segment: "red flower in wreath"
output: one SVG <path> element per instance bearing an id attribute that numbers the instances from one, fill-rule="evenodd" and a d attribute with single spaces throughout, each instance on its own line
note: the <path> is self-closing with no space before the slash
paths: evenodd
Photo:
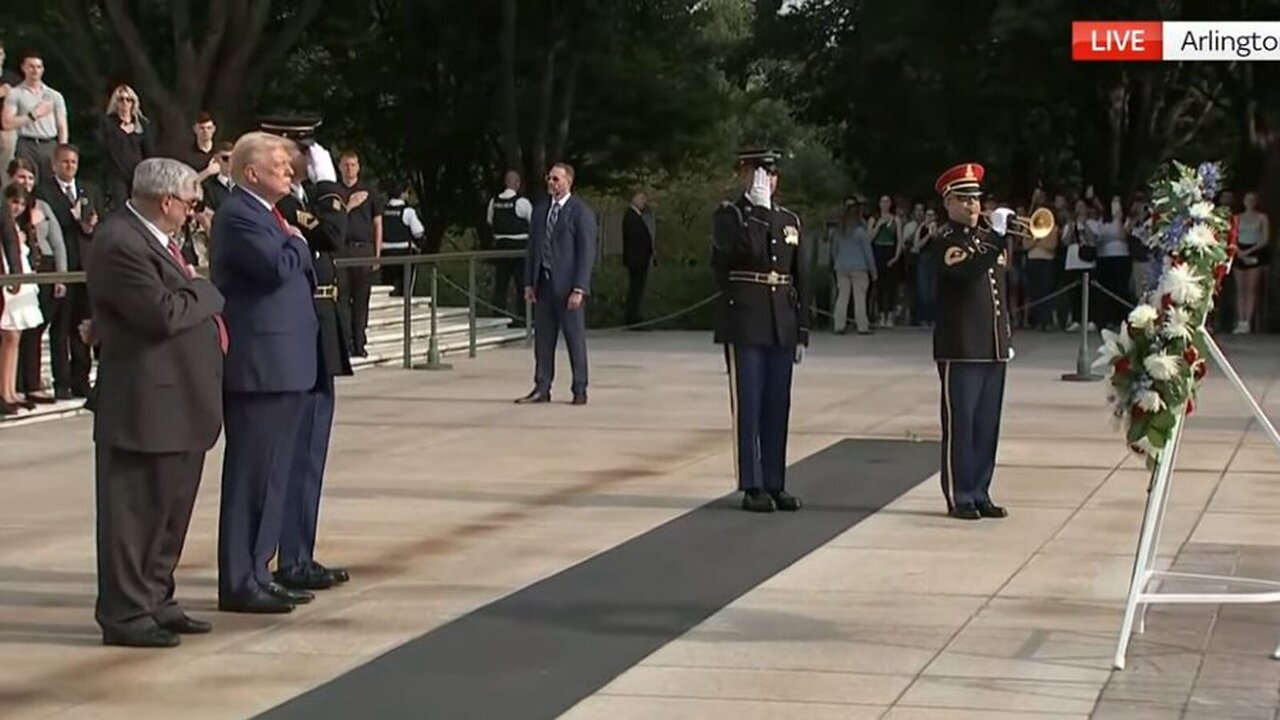
<path id="1" fill-rule="evenodd" d="M 1130 409 L 1130 416 L 1133 421 L 1140 421 L 1144 417 L 1146 413 L 1141 406 L 1135 404 Z"/>
<path id="2" fill-rule="evenodd" d="M 1207 373 L 1207 362 L 1201 361 L 1194 364 L 1193 369 L 1193 374 L 1196 380 L 1201 380 Z"/>
<path id="3" fill-rule="evenodd" d="M 1197 349 L 1193 346 L 1189 346 L 1184 353 L 1183 357 L 1189 365 L 1194 365 L 1199 358 Z"/>
<path id="4" fill-rule="evenodd" d="M 1166 293 L 1162 295 L 1160 302 L 1161 302 L 1161 308 L 1164 310 L 1168 310 L 1172 308 L 1174 304 L 1171 295 Z"/>
<path id="5" fill-rule="evenodd" d="M 1128 356 L 1120 356 L 1115 360 L 1114 365 L 1115 372 L 1118 374 L 1127 374 L 1131 369 L 1131 362 Z"/>
<path id="6" fill-rule="evenodd" d="M 1195 409 L 1195 405 L 1193 400 L 1188 399 L 1186 405 L 1186 415 L 1190 416 L 1194 413 Z"/>
<path id="7" fill-rule="evenodd" d="M 1227 252 L 1229 257 L 1235 257 L 1238 246 L 1239 224 L 1239 215 L 1233 215 L 1230 222 L 1227 243 Z"/>

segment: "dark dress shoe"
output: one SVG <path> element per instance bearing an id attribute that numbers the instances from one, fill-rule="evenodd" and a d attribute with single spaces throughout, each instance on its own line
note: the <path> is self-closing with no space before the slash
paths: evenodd
<path id="1" fill-rule="evenodd" d="M 313 593 L 303 590 L 295 590 L 287 588 L 275 582 L 265 585 L 264 589 L 267 593 L 282 601 L 296 605 L 309 603 L 316 597 Z"/>
<path id="2" fill-rule="evenodd" d="M 142 629 L 116 630 L 103 630 L 103 644 L 109 646 L 115 646 L 145 648 L 166 648 L 175 647 L 180 644 L 180 639 L 177 634 L 161 627 L 151 627 Z"/>
<path id="3" fill-rule="evenodd" d="M 571 402 L 572 405 L 585 405 L 589 402 L 586 394 L 582 394 L 574 396 Z"/>
<path id="4" fill-rule="evenodd" d="M 73 397 L 72 392 L 68 389 L 59 389 L 55 391 L 55 399 L 59 401 L 66 400 L 71 400 Z"/>
<path id="5" fill-rule="evenodd" d="M 193 618 L 184 613 L 180 617 L 160 623 L 160 627 L 173 633 L 180 634 L 205 634 L 211 632 L 212 628 L 211 623 Z"/>
<path id="6" fill-rule="evenodd" d="M 995 503 L 988 502 L 977 505 L 977 509 L 982 518 L 1005 518 L 1009 514 L 1006 508 L 993 504 Z"/>
<path id="7" fill-rule="evenodd" d="M 277 583 L 291 590 L 319 590 L 328 589 L 336 583 L 330 574 L 314 564 L 303 564 L 277 571 L 272 575 Z"/>
<path id="8" fill-rule="evenodd" d="M 974 505 L 957 505 L 948 513 L 950 517 L 965 520 L 979 520 L 982 516 Z"/>
<path id="9" fill-rule="evenodd" d="M 776 509 L 780 511 L 796 511 L 800 509 L 801 503 L 799 499 L 782 490 L 770 494 Z"/>
<path id="10" fill-rule="evenodd" d="M 535 390 L 526 395 L 514 401 L 517 404 L 525 404 L 546 403 L 550 402 L 551 398 L 550 393 L 541 393 Z"/>
<path id="11" fill-rule="evenodd" d="M 224 612 L 258 614 L 281 614 L 293 612 L 294 606 L 284 601 L 269 593 L 260 588 L 248 595 L 236 598 L 219 598 L 218 610 Z"/>
<path id="12" fill-rule="evenodd" d="M 774 511 L 774 504 L 772 498 L 762 490 L 747 490 L 744 494 L 742 502 L 742 509 L 751 512 L 769 513 Z"/>
<path id="13" fill-rule="evenodd" d="M 326 573 L 330 576 L 335 584 L 340 584 L 348 582 L 350 578 L 348 570 L 341 567 L 333 567 L 325 566 L 312 560 L 311 565 L 316 568 L 321 572 Z"/>
<path id="14" fill-rule="evenodd" d="M 49 396 L 39 395 L 28 395 L 27 398 L 30 402 L 40 405 L 52 404 L 56 402 L 55 398 Z"/>

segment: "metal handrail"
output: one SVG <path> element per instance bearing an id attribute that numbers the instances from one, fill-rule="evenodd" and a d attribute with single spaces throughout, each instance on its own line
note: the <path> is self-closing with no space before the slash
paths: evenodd
<path id="1" fill-rule="evenodd" d="M 440 263 L 467 261 L 468 267 L 468 355 L 475 358 L 477 351 L 476 262 L 485 260 L 525 258 L 525 250 L 484 250 L 426 254 L 402 255 L 381 257 L 335 258 L 335 267 L 403 266 L 405 292 L 403 302 L 403 368 L 412 370 L 412 305 L 414 281 L 418 265 L 429 265 L 431 273 L 430 327 L 431 331 L 426 369 L 449 369 L 449 365 L 441 363 L 437 334 L 438 326 L 438 272 Z M 88 275 L 83 271 L 58 273 L 0 274 L 0 286 L 17 285 L 84 284 Z M 526 301 L 526 343 L 532 339 L 532 305 Z M 195 269 L 202 274 L 208 274 L 207 266 Z"/>

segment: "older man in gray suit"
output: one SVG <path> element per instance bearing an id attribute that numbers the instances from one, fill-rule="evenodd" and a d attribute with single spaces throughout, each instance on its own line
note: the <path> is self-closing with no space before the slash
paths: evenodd
<path id="1" fill-rule="evenodd" d="M 568 349 L 572 373 L 572 405 L 586 405 L 588 376 L 584 306 L 588 295 L 597 245 L 597 226 L 595 214 L 584 201 L 571 193 L 574 177 L 572 165 L 556 163 L 546 176 L 549 198 L 535 206 L 530 221 L 530 236 L 526 254 L 524 294 L 526 301 L 534 303 L 535 359 L 534 389 L 527 395 L 518 399 L 517 404 L 550 402 L 558 335 L 563 331 Z"/>
<path id="2" fill-rule="evenodd" d="M 183 259 L 175 237 L 202 196 L 196 171 L 175 159 L 146 159 L 135 169 L 131 200 L 98 227 L 87 266 L 93 329 L 101 349 L 94 423 L 96 450 L 97 535 L 99 593 L 95 616 L 103 631 L 103 644 L 142 647 L 171 647 L 179 644 L 179 634 L 209 632 L 209 623 L 188 617 L 174 599 L 174 573 L 186 536 L 207 450 L 215 444 L 222 426 L 222 363 L 227 339 L 220 315 L 224 298 L 210 282 L 197 276 Z"/>

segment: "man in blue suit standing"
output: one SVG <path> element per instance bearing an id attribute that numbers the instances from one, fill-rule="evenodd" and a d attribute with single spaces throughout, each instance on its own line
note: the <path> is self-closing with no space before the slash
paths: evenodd
<path id="1" fill-rule="evenodd" d="M 597 245 L 597 225 L 595 215 L 583 200 L 571 194 L 574 177 L 574 169 L 566 163 L 556 163 L 547 175 L 549 199 L 541 202 L 534 208 L 530 222 L 530 235 L 526 256 L 524 297 L 534 304 L 535 361 L 534 389 L 527 395 L 518 399 L 517 404 L 550 402 L 558 335 L 563 332 L 568 348 L 572 373 L 572 405 L 586 405 L 588 376 L 584 306 L 590 291 L 590 283 Z"/>
<path id="2" fill-rule="evenodd" d="M 217 211 L 212 228 L 210 261 L 212 281 L 226 298 L 224 316 L 231 340 L 224 366 L 225 445 L 219 528 L 219 609 L 226 612 L 285 613 L 313 597 L 310 593 L 287 589 L 274 581 L 268 565 L 279 544 L 283 509 L 298 432 L 307 404 L 307 395 L 317 384 L 318 321 L 313 303 L 316 283 L 311 253 L 300 232 L 288 225 L 274 205 L 290 191 L 293 176 L 289 140 L 257 131 L 240 138 L 232 152 L 232 176 L 236 186 Z"/>

